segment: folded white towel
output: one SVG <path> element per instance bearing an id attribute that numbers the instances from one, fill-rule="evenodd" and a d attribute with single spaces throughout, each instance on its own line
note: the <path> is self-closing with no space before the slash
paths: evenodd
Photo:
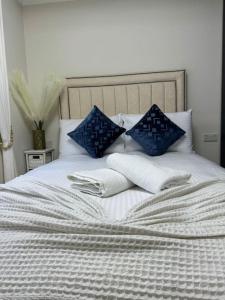
<path id="1" fill-rule="evenodd" d="M 79 190 L 79 191 L 100 197 L 107 197 L 116 194 L 132 187 L 133 183 L 120 173 L 119 173 L 111 169 L 102 168 L 104 169 L 88 170 L 83 171 L 75 172 L 67 177 L 74 182 L 71 186 L 72 187 Z"/>
<path id="2" fill-rule="evenodd" d="M 148 191 L 152 193 L 156 193 L 164 189 L 187 183 L 191 175 L 186 172 L 182 171 L 159 166 L 159 165 L 149 159 L 142 156 L 136 155 L 122 154 L 116 153 L 108 156 L 107 160 L 107 165 L 111 168 L 119 172 L 125 176 L 131 181 L 135 184 Z"/>

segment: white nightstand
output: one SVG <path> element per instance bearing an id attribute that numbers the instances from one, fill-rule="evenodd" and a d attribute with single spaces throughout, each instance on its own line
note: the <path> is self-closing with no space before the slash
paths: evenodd
<path id="1" fill-rule="evenodd" d="M 48 163 L 54 160 L 54 158 L 53 154 L 54 150 L 53 148 L 48 148 L 50 149 L 38 150 L 28 150 L 24 151 L 25 156 L 26 160 L 26 167 L 27 171 L 29 171 L 36 168 L 40 166 Z"/>

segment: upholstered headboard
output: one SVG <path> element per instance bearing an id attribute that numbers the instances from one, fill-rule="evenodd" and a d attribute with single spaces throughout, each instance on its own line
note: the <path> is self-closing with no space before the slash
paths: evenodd
<path id="1" fill-rule="evenodd" d="M 107 76 L 70 78 L 66 79 L 66 86 L 60 98 L 60 111 L 61 119 L 79 119 L 85 117 L 89 112 L 93 105 L 97 105 L 100 109 L 108 115 L 114 115 L 120 113 L 127 113 L 132 114 L 145 113 L 153 103 L 157 104 L 164 112 L 170 112 L 183 111 L 186 105 L 185 100 L 185 71 L 171 71 L 169 72 L 158 72 L 138 74 L 123 75 Z"/>

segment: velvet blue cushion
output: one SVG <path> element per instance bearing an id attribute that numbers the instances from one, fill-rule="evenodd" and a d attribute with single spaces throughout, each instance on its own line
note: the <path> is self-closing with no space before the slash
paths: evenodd
<path id="1" fill-rule="evenodd" d="M 135 126 L 125 133 L 126 135 L 130 135 L 134 140 L 142 146 L 147 154 L 153 156 L 161 155 L 165 153 L 169 147 L 185 134 L 185 131 L 183 130 L 174 123 L 160 110 L 158 106 L 154 104 L 150 109 Z"/>
<path id="2" fill-rule="evenodd" d="M 117 125 L 112 121 L 103 113 L 99 110 L 97 106 L 94 106 L 92 110 L 76 129 L 68 134 L 73 140 L 81 146 L 86 149 L 86 150 L 91 156 L 95 158 L 99 158 L 103 156 L 104 152 L 125 130 L 125 129 Z"/>

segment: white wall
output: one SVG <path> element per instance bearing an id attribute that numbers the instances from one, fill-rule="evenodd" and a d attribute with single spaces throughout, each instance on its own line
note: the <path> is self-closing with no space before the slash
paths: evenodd
<path id="1" fill-rule="evenodd" d="M 26 75 L 26 66 L 25 45 L 24 38 L 23 15 L 22 7 L 21 7 L 16 0 L 3 0 L 3 20 L 5 37 L 6 47 L 6 53 L 8 73 L 9 77 L 13 69 L 21 69 Z M 12 123 L 14 134 L 14 147 L 16 159 L 17 166 L 19 174 L 24 173 L 25 167 L 25 163 L 23 150 L 31 148 L 31 133 L 14 102 L 11 102 L 12 116 Z"/>
<path id="2" fill-rule="evenodd" d="M 116 0 L 112 1 L 98 0 L 80 0 L 56 4 L 29 6 L 24 9 L 25 38 L 28 70 L 28 76 L 35 91 L 38 96 L 41 81 L 46 73 L 54 71 L 63 76 L 111 74 L 180 69 L 186 69 L 188 74 L 188 107 L 193 109 L 194 138 L 197 152 L 215 161 L 219 161 L 219 143 L 204 143 L 201 136 L 206 132 L 220 133 L 221 66 L 222 30 L 222 0 Z M 57 148 L 57 124 L 56 120 L 49 126 L 47 140 L 52 142 Z"/>

